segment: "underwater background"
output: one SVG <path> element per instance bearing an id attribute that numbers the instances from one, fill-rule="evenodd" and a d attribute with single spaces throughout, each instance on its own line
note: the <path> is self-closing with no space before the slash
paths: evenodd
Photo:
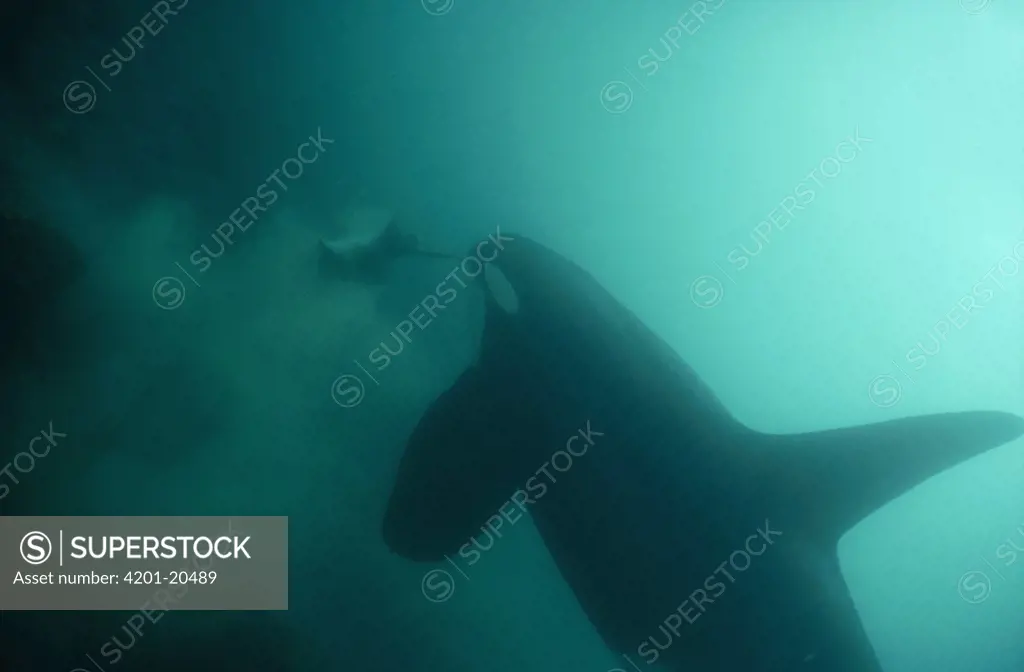
<path id="1" fill-rule="evenodd" d="M 0 668 L 14 672 L 149 671 L 196 669 L 606 672 L 621 665 L 589 624 L 527 519 L 509 531 L 441 602 L 423 588 L 428 569 L 388 552 L 379 528 L 404 442 L 425 409 L 476 356 L 483 302 L 471 286 L 428 326 L 399 341 L 395 327 L 454 269 L 452 261 L 401 260 L 380 284 L 337 282 L 318 273 L 318 242 L 351 202 L 387 207 L 430 248 L 458 255 L 499 227 L 533 237 L 586 268 L 687 360 L 742 423 L 766 433 L 804 432 L 928 413 L 985 409 L 1024 413 L 1024 271 L 1024 5 L 1006 0 L 734 0 L 559 3 L 438 0 L 366 3 L 169 0 L 3 7 L 2 210 L 9 222 L 0 243 L 2 267 L 0 461 L 7 466 L 48 426 L 65 434 L 46 456 L 2 473 L 1 515 L 289 515 L 290 607 L 287 612 L 169 612 L 138 634 L 125 629 L 128 612 L 5 612 L 0 619 Z M 1024 446 L 1019 439 L 939 475 L 869 517 L 841 539 L 840 558 L 853 598 L 885 671 L 1018 672 L 1024 665 Z M 371 380 L 361 368 L 384 343 L 397 355 Z M 359 398 L 338 394 L 337 380 L 361 381 Z"/>

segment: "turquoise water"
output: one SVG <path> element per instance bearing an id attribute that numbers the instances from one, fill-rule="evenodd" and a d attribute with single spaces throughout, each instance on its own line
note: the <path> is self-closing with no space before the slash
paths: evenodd
<path id="1" fill-rule="evenodd" d="M 278 7 L 178 1 L 40 21 L 23 48 L 32 73 L 5 93 L 4 138 L 15 183 L 6 205 L 50 222 L 81 250 L 88 271 L 59 297 L 3 385 L 3 463 L 10 462 L 48 422 L 68 436 L 10 485 L 0 502 L 3 515 L 290 515 L 291 608 L 285 613 L 168 613 L 132 639 L 122 628 L 130 613 L 4 614 L 0 626 L 12 670 L 67 671 L 99 664 L 111 671 L 231 667 L 273 670 L 610 670 L 622 664 L 591 628 L 527 519 L 511 527 L 439 604 L 424 598 L 424 566 L 401 560 L 383 545 L 379 526 L 404 442 L 427 406 L 475 357 L 482 303 L 477 291 L 454 284 L 448 308 L 398 341 L 392 333 L 454 268 L 443 259 L 402 261 L 374 286 L 332 282 L 318 274 L 318 240 L 337 232 L 339 212 L 354 201 L 389 208 L 432 249 L 459 254 L 500 226 L 534 237 L 585 267 L 683 356 L 740 421 L 763 432 L 804 432 L 949 410 L 999 410 L 1024 414 L 1021 371 L 1024 211 L 1024 10 L 1010 1 L 854 2 L 594 3 L 553 8 L 550 3 L 406 2 L 346 9 L 325 1 Z M 840 560 L 852 595 L 885 672 L 921 670 L 1008 672 L 1023 666 L 1024 443 L 1017 440 L 939 475 L 870 516 L 841 539 Z M 357 402 L 336 380 L 357 375 L 366 392 Z"/>

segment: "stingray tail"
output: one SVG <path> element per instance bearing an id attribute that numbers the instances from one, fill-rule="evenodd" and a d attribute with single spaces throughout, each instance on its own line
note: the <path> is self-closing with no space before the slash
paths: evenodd
<path id="1" fill-rule="evenodd" d="M 774 490 L 771 499 L 783 511 L 791 511 L 809 524 L 809 530 L 824 541 L 835 542 L 858 522 L 900 495 L 935 475 L 988 450 L 1013 441 L 1024 433 L 1024 420 L 1012 414 L 997 412 L 962 412 L 899 419 L 877 424 L 795 435 L 764 435 L 769 489 Z"/>
<path id="2" fill-rule="evenodd" d="M 436 258 L 460 261 L 463 258 L 456 255 L 419 249 L 416 249 L 415 252 L 418 256 L 422 256 L 430 258 Z"/>

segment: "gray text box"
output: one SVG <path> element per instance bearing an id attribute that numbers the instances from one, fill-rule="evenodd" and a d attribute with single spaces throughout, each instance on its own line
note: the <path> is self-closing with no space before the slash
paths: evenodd
<path id="1" fill-rule="evenodd" d="M 164 610 L 284 610 L 288 608 L 288 517 L 8 517 L 0 516 L 0 610 L 137 610 L 146 604 L 162 603 Z"/>

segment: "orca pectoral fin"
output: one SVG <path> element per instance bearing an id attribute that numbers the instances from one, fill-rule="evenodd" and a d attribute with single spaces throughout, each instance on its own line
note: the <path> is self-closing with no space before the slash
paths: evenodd
<path id="1" fill-rule="evenodd" d="M 384 521 L 384 539 L 392 550 L 411 560 L 437 561 L 460 550 L 510 499 L 537 467 L 531 447 L 545 434 L 536 418 L 543 416 L 543 399 L 530 388 L 536 381 L 526 379 L 521 381 L 494 374 L 486 357 L 482 361 L 466 370 L 455 383 L 428 407 L 409 439 L 402 457 Z"/>
<path id="2" fill-rule="evenodd" d="M 765 469 L 770 475 L 771 500 L 807 525 L 807 529 L 823 542 L 836 543 L 843 534 L 874 511 L 933 476 L 983 452 L 1014 440 L 1024 433 L 1024 418 L 1001 412 L 961 412 L 900 419 L 877 424 L 795 435 L 764 435 L 769 453 L 763 455 Z"/>

